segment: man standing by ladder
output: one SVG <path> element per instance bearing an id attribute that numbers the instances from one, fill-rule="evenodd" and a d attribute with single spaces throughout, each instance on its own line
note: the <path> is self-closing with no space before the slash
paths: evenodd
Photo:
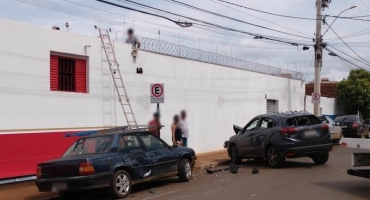
<path id="1" fill-rule="evenodd" d="M 185 110 L 183 110 L 182 112 L 181 110 L 180 116 L 179 127 L 181 128 L 182 136 L 182 142 L 184 147 L 188 147 L 188 139 L 189 135 L 188 130 L 188 125 L 186 121 L 186 118 L 187 114 Z"/>

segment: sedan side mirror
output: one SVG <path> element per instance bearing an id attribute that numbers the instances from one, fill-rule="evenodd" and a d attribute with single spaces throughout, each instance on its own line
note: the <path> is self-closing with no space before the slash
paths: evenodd
<path id="1" fill-rule="evenodd" d="M 336 122 L 336 124 L 338 127 L 340 123 L 338 122 Z"/>

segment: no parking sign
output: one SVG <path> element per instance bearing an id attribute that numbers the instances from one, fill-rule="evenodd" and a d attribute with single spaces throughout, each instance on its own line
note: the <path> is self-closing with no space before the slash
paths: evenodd
<path id="1" fill-rule="evenodd" d="M 164 103 L 164 84 L 162 83 L 157 83 L 155 84 L 150 84 L 150 91 L 151 103 Z"/>
<path id="2" fill-rule="evenodd" d="M 312 93 L 312 103 L 316 104 L 320 103 L 321 94 L 319 93 Z"/>

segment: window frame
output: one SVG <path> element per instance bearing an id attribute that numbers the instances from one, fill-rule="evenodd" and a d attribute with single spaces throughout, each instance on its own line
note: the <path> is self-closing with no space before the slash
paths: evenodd
<path id="1" fill-rule="evenodd" d="M 104 154 L 108 153 L 112 151 L 112 147 L 114 143 L 114 138 L 113 136 L 105 135 L 104 136 L 100 136 L 88 138 L 82 138 L 76 141 L 63 153 L 62 157 L 66 157 L 78 155 L 82 155 L 99 154 Z M 108 151 L 104 152 L 85 153 L 81 154 L 72 154 L 81 142 L 83 141 L 83 144 L 81 150 L 81 152 L 83 148 L 84 148 L 86 140 L 96 140 L 95 147 L 95 149 L 96 151 L 97 141 L 98 138 L 110 138 L 110 141 L 108 147 Z M 69 153 L 71 154 L 67 155 L 66 155 L 67 153 L 73 146 L 74 148 L 74 150 Z"/>
<path id="2" fill-rule="evenodd" d="M 164 144 L 167 150 L 171 149 L 172 147 L 170 146 L 164 141 L 160 138 L 155 136 L 155 135 L 150 132 L 139 132 L 141 133 L 136 133 L 137 137 L 138 137 L 142 144 L 149 153 L 150 151 L 147 147 L 145 143 L 141 137 L 140 134 L 146 134 L 142 137 L 148 137 L 150 135 L 157 139 Z"/>
<path id="3" fill-rule="evenodd" d="M 126 136 L 136 137 L 137 140 L 140 145 L 143 150 L 142 152 L 132 152 L 127 144 L 127 141 L 124 139 L 125 144 L 129 152 L 129 154 L 138 154 L 145 153 L 147 152 L 147 148 L 146 147 L 141 140 L 142 139 L 135 134 L 121 134 L 120 133 L 119 138 Z M 119 143 L 119 141 L 117 142 Z M 119 144 L 117 145 L 119 146 Z"/>
<path id="4" fill-rule="evenodd" d="M 88 93 L 88 57 L 69 54 L 66 54 L 50 52 L 50 61 L 49 65 L 50 71 L 49 79 L 50 83 L 50 91 L 64 92 L 75 93 Z M 74 78 L 73 82 L 74 86 L 74 90 L 61 90 L 59 85 L 61 81 L 60 82 L 60 78 L 61 74 L 59 70 L 60 66 L 59 59 L 64 59 L 73 60 L 74 62 Z"/>

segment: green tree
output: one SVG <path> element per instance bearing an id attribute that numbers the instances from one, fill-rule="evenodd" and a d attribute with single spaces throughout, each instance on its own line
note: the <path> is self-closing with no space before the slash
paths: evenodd
<path id="1" fill-rule="evenodd" d="M 362 69 L 352 70 L 350 73 L 348 78 L 339 82 L 337 89 L 339 104 L 343 106 L 344 110 L 347 114 L 357 114 L 359 110 L 363 118 L 366 119 L 370 117 L 370 72 Z"/>

